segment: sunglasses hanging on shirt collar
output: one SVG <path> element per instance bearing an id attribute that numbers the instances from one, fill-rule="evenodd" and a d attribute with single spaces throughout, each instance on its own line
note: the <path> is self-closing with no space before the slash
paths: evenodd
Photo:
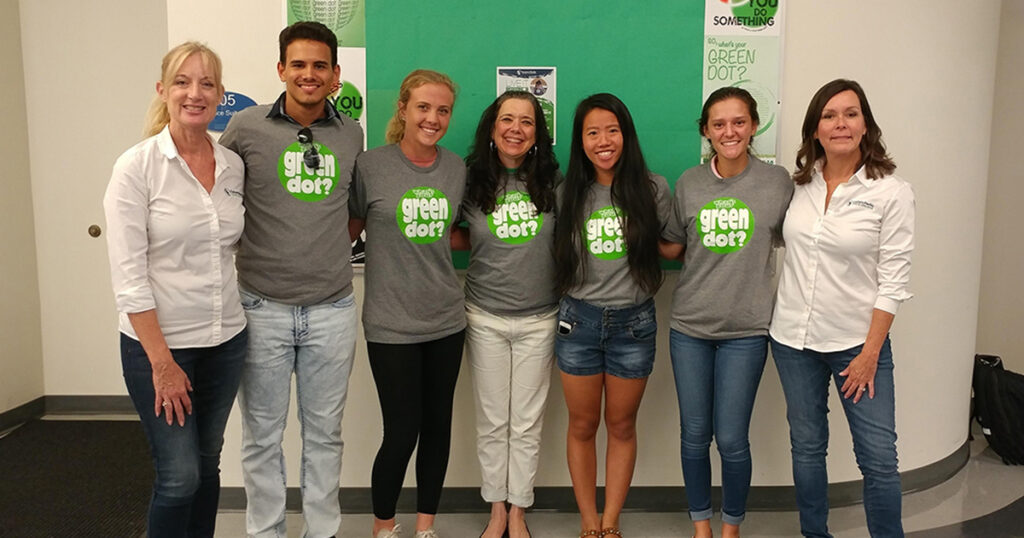
<path id="1" fill-rule="evenodd" d="M 320 156 L 313 142 L 313 135 L 311 129 L 307 127 L 304 127 L 297 132 L 297 140 L 304 149 L 303 158 L 304 164 L 309 168 L 314 170 L 320 167 Z"/>

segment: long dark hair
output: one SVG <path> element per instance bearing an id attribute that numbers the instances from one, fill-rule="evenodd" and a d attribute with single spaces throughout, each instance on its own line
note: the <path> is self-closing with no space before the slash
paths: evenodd
<path id="1" fill-rule="evenodd" d="M 494 211 L 499 180 L 503 173 L 504 168 L 493 145 L 493 133 L 498 114 L 503 103 L 510 99 L 520 99 L 529 101 L 533 107 L 535 119 L 535 143 L 516 172 L 526 183 L 531 200 L 539 212 L 550 212 L 556 208 L 554 184 L 558 171 L 558 163 L 552 149 L 552 141 L 543 112 L 537 99 L 527 91 L 509 90 L 498 97 L 484 110 L 477 127 L 473 144 L 465 161 L 468 167 L 466 201 L 479 207 L 485 215 Z"/>
<path id="2" fill-rule="evenodd" d="M 611 191 L 612 204 L 625 211 L 624 224 L 629 270 L 633 279 L 646 293 L 654 294 L 661 285 L 662 273 L 658 257 L 658 242 L 660 235 L 656 196 L 657 187 L 651 178 L 640 148 L 633 119 L 624 103 L 612 94 L 600 93 L 586 98 L 580 102 L 575 111 L 568 169 L 555 233 L 556 284 L 559 293 L 564 294 L 585 280 L 587 251 L 582 235 L 585 218 L 584 208 L 596 177 L 594 166 L 585 154 L 582 143 L 584 118 L 594 109 L 603 109 L 612 113 L 617 117 L 623 140 L 622 153 L 615 167 Z"/>
<path id="3" fill-rule="evenodd" d="M 799 185 L 809 182 L 813 173 L 815 162 L 825 158 L 824 148 L 815 136 L 824 107 L 832 97 L 844 91 L 851 90 L 857 95 L 866 126 L 866 133 L 860 141 L 861 161 L 858 166 L 864 166 L 869 179 L 877 179 L 889 175 L 896 169 L 896 165 L 889 155 L 883 142 L 881 129 L 876 122 L 863 89 L 855 80 L 837 79 L 827 83 L 816 92 L 809 103 L 802 126 L 802 143 L 797 153 L 794 180 Z"/>

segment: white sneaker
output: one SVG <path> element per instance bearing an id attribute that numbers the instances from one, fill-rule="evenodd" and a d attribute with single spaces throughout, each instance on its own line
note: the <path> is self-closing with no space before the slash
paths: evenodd
<path id="1" fill-rule="evenodd" d="M 400 538 L 400 525 L 396 524 L 393 529 L 382 529 L 378 531 L 374 538 Z"/>
<path id="2" fill-rule="evenodd" d="M 439 536 L 433 528 L 415 532 L 415 538 L 439 538 Z"/>

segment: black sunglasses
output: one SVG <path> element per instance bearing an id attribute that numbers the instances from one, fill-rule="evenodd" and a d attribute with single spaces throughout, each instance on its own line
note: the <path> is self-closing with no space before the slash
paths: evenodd
<path id="1" fill-rule="evenodd" d="M 313 142 L 313 136 L 312 132 L 307 126 L 298 131 L 297 136 L 297 140 L 305 149 L 303 155 L 303 160 L 306 166 L 311 169 L 316 169 L 320 167 L 320 156 Z"/>

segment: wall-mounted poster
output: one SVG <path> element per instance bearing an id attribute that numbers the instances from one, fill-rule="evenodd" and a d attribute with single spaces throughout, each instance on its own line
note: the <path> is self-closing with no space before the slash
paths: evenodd
<path id="1" fill-rule="evenodd" d="M 555 127 L 556 109 L 556 67 L 497 67 L 496 97 L 508 90 L 519 90 L 531 92 L 538 100 L 544 113 L 549 132 L 552 138 L 552 142 L 556 144 L 556 131 Z"/>

